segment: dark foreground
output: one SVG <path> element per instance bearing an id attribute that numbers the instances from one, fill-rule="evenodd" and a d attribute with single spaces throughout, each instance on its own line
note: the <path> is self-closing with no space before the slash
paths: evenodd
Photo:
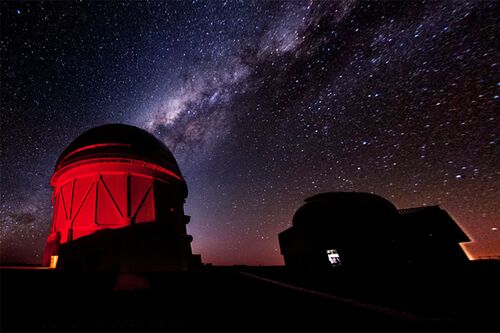
<path id="1" fill-rule="evenodd" d="M 399 292 L 392 292 L 375 277 L 340 277 L 336 280 L 330 276 L 302 276 L 290 274 L 281 268 L 264 268 L 232 267 L 185 273 L 155 273 L 140 277 L 126 276 L 117 277 L 113 274 L 70 274 L 52 270 L 25 270 L 1 269 L 2 292 L 1 317 L 1 331 L 291 331 L 499 331 L 500 325 L 496 322 L 500 314 L 496 289 L 498 285 L 485 286 L 492 277 L 470 282 L 483 284 L 476 289 L 484 295 L 456 290 L 456 294 L 451 293 L 455 283 L 450 279 L 448 294 L 430 290 L 426 295 L 414 288 L 404 289 L 409 281 L 394 286 Z M 489 289 L 492 293 L 484 294 Z"/>

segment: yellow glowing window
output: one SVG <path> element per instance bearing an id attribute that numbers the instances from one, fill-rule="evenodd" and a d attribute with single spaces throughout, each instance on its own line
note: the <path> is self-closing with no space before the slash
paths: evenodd
<path id="1" fill-rule="evenodd" d="M 50 268 L 56 268 L 58 259 L 58 255 L 52 255 L 51 258 L 50 264 Z"/>

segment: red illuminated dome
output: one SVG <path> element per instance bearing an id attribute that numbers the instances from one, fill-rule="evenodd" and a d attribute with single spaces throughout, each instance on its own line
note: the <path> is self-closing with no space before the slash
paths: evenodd
<path id="1" fill-rule="evenodd" d="M 97 256 L 111 262 L 97 262 L 97 266 L 115 265 L 117 261 L 124 263 L 123 254 L 114 247 L 136 248 L 132 256 L 138 260 L 127 263 L 131 270 L 150 270 L 151 266 L 158 270 L 187 269 L 192 254 L 190 245 L 191 237 L 186 234 L 185 224 L 189 221 L 189 217 L 184 215 L 183 205 L 188 192 L 187 187 L 174 157 L 167 147 L 152 135 L 137 127 L 120 124 L 110 124 L 88 130 L 75 139 L 63 152 L 57 161 L 51 184 L 54 188 L 53 201 L 54 211 L 53 224 L 47 244 L 44 262 L 47 266 L 51 259 L 59 257 L 60 262 L 84 262 L 83 258 L 74 259 L 75 255 L 82 252 L 73 248 L 110 247 L 111 255 L 104 250 Z M 64 258 L 59 254 L 66 251 Z"/>

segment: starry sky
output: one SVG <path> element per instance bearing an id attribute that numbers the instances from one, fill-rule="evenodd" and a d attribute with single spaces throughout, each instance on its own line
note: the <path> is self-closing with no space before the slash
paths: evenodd
<path id="1" fill-rule="evenodd" d="M 202 254 L 203 261 L 217 264 L 282 265 L 277 234 L 290 226 L 293 214 L 306 197 L 325 191 L 366 191 L 383 196 L 400 208 L 438 204 L 449 213 L 475 242 L 464 246 L 471 258 L 500 254 L 500 154 L 499 146 L 500 56 L 500 2 L 496 1 L 213 1 L 1 2 L 1 132 L 0 233 L 2 262 L 40 263 L 52 218 L 50 178 L 58 156 L 71 141 L 85 130 L 107 123 L 126 123 L 146 129 L 166 143 L 177 159 L 190 191 L 185 209 L 192 218 L 187 231 L 194 237 L 193 252 Z"/>

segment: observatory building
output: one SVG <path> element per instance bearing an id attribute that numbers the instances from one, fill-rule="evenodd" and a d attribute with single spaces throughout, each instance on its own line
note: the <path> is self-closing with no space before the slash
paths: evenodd
<path id="1" fill-rule="evenodd" d="M 471 241 L 450 216 L 438 206 L 423 207 L 398 210 L 391 202 L 375 194 L 356 192 L 330 192 L 316 195 L 305 200 L 305 204 L 297 210 L 293 218 L 292 227 L 279 234 L 279 243 L 286 266 L 293 269 L 304 271 L 314 271 L 341 267 L 348 269 L 370 271 L 385 269 L 445 269 L 457 267 L 469 261 L 459 243 Z"/>
<path id="2" fill-rule="evenodd" d="M 136 127 L 120 124 L 110 124 L 88 130 L 75 139 L 63 152 L 57 161 L 51 184 L 54 189 L 52 200 L 54 210 L 52 227 L 47 242 L 43 265 L 72 270 L 132 272 L 187 270 L 201 257 L 192 255 L 190 242 L 193 238 L 186 233 L 186 225 L 191 218 L 184 214 L 183 207 L 188 190 L 175 159 L 167 147 L 152 135 Z"/>

